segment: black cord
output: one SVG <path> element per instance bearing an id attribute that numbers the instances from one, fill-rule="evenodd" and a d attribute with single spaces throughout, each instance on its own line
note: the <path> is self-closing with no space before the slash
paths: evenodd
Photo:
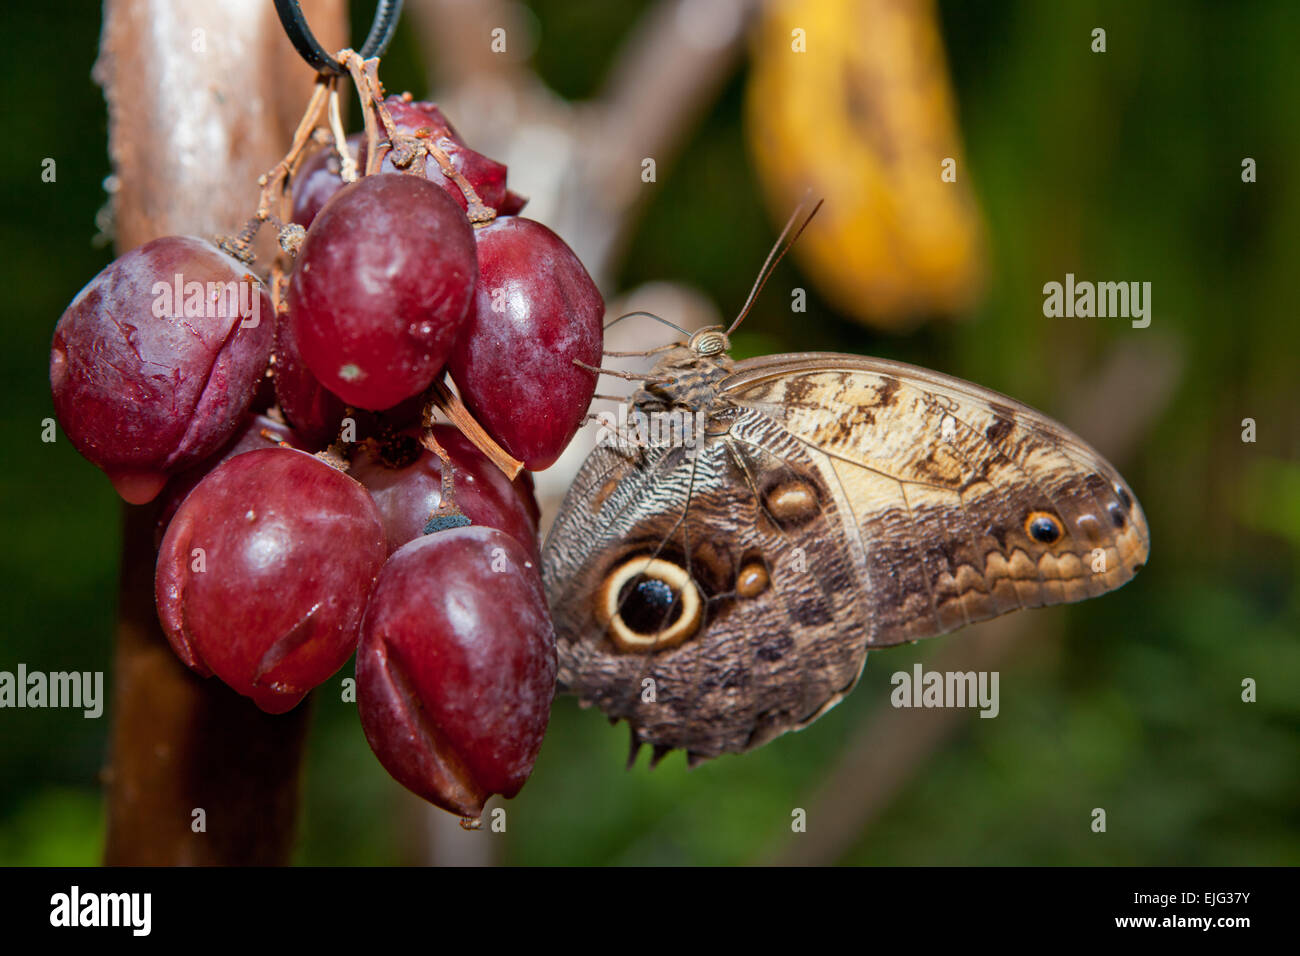
<path id="1" fill-rule="evenodd" d="M 342 75 L 348 72 L 332 54 L 324 50 L 309 28 L 298 0 L 274 0 L 274 4 L 284 29 L 295 48 L 305 61 L 320 73 Z M 394 33 L 401 13 L 403 0 L 379 0 L 371 27 L 359 54 L 364 59 L 383 55 Z"/>

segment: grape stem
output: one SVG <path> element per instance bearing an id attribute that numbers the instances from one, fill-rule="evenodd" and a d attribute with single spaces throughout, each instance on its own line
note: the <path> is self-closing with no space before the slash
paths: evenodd
<path id="1" fill-rule="evenodd" d="M 446 515 L 458 515 L 463 517 L 465 513 L 454 503 L 454 469 L 449 454 L 433 435 L 432 428 L 432 402 L 424 409 L 424 431 L 420 438 L 420 444 L 429 451 L 438 456 L 442 464 L 441 473 L 441 498 L 439 504 L 429 515 L 429 520 Z"/>
<path id="2" fill-rule="evenodd" d="M 282 257 L 277 256 L 272 263 L 270 278 L 270 293 L 275 317 L 278 323 L 287 310 L 286 296 L 289 280 L 284 268 Z M 274 379 L 277 361 L 276 352 L 273 348 L 267 364 L 266 374 Z"/>
<path id="3" fill-rule="evenodd" d="M 289 150 L 274 167 L 257 179 L 260 190 L 257 210 L 238 235 L 222 239 L 219 245 L 225 251 L 246 264 L 254 262 L 251 245 L 263 223 L 270 221 L 280 224 L 289 216 L 291 196 L 288 186 L 302 159 L 305 148 L 321 125 L 323 112 L 340 160 L 340 176 L 347 184 L 359 178 L 356 162 L 347 145 L 341 117 L 337 76 L 318 76 L 305 111 L 294 133 Z M 477 227 L 493 221 L 497 212 L 484 204 L 474 188 L 454 165 L 446 152 L 428 139 L 399 133 L 384 100 L 384 90 L 378 75 L 379 58 L 364 59 L 352 49 L 344 49 L 336 56 L 352 77 L 361 105 L 367 145 L 367 161 L 363 176 L 377 173 L 382 159 L 379 146 L 380 127 L 387 137 L 387 148 L 395 154 L 395 164 L 405 167 L 415 163 L 418 173 L 424 175 L 424 162 L 415 162 L 426 154 L 434 158 L 443 174 L 457 185 L 466 199 L 468 220 Z"/>
<path id="4" fill-rule="evenodd" d="M 315 453 L 314 457 L 333 468 L 346 474 L 351 466 L 348 455 L 348 445 L 341 438 L 336 440 L 323 450 Z M 350 414 L 351 409 L 347 409 Z"/>
<path id="5" fill-rule="evenodd" d="M 400 133 L 384 102 L 384 89 L 378 77 L 379 59 L 364 60 L 350 48 L 339 52 L 337 59 L 349 69 L 361 103 L 367 141 L 367 160 L 365 174 L 370 175 L 378 171 L 382 158 L 379 149 L 379 129 L 381 125 L 387 138 L 388 148 L 394 155 L 394 163 L 402 168 L 415 164 L 416 171 L 423 175 L 424 163 L 417 161 L 425 154 L 432 156 L 445 176 L 456 184 L 466 199 L 468 220 L 476 226 L 493 221 L 496 216 L 495 210 L 485 205 L 474 188 L 452 162 L 447 153 L 429 139 Z"/>
<path id="6" fill-rule="evenodd" d="M 450 391 L 441 379 L 436 379 L 430 387 L 428 394 L 429 398 L 425 414 L 425 430 L 428 437 L 432 419 L 432 408 L 436 407 L 443 412 L 455 427 L 505 474 L 512 482 L 523 468 L 523 463 L 510 455 L 496 443 L 475 419 L 457 395 Z M 438 453 L 437 449 L 425 444 L 433 453 Z"/>
<path id="7" fill-rule="evenodd" d="M 342 126 L 340 106 L 336 81 L 332 81 L 329 96 L 328 116 L 330 130 L 334 140 L 334 147 L 340 159 L 340 178 L 346 183 L 356 182 L 357 176 L 357 165 L 346 142 L 346 134 Z"/>
<path id="8" fill-rule="evenodd" d="M 277 318 L 287 312 L 287 302 L 285 296 L 289 280 L 279 256 L 272 264 L 270 288 L 274 312 Z"/>
<path id="9" fill-rule="evenodd" d="M 289 192 L 286 187 L 301 160 L 303 151 L 319 123 L 320 113 L 325 106 L 332 85 L 327 77 L 318 77 L 306 109 L 294 133 L 289 150 L 273 168 L 258 179 L 260 189 L 258 205 L 255 214 L 236 237 L 223 239 L 220 247 L 246 264 L 252 264 L 254 258 L 251 249 L 251 244 L 262 224 L 273 218 L 281 221 L 288 213 Z"/>

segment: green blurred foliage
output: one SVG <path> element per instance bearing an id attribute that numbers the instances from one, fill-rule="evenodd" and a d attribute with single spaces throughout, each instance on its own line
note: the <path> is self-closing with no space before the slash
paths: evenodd
<path id="1" fill-rule="evenodd" d="M 1001 716 L 968 720 L 839 859 L 852 863 L 1300 864 L 1300 606 L 1295 585 L 1300 534 L 1294 255 L 1300 196 L 1287 159 L 1300 155 L 1300 94 L 1294 55 L 1300 8 L 1288 1 L 1230 3 L 964 4 L 951 0 L 941 10 L 971 178 L 990 230 L 992 283 L 984 307 L 960 324 L 932 324 L 905 339 L 882 337 L 829 312 L 810 289 L 808 318 L 790 322 L 788 288 L 806 284 L 793 265 L 783 264 L 737 340 L 737 353 L 831 349 L 894 357 L 957 374 L 1057 412 L 1058 380 L 1092 368 L 1122 336 L 1161 336 L 1180 350 L 1184 370 L 1174 399 L 1124 469 L 1152 524 L 1153 560 L 1132 585 L 1103 599 L 1034 613 L 1044 638 L 1003 669 Z M 7 619 L 0 668 L 108 669 L 121 509 L 107 482 L 63 441 L 40 443 L 41 420 L 52 414 L 46 374 L 49 336 L 60 310 L 111 255 L 91 244 L 107 166 L 103 98 L 88 76 L 97 43 L 98 18 L 37 4 L 0 82 L 10 147 L 1 153 L 6 347 L 0 351 L 0 423 L 7 460 L 0 477 L 7 545 L 0 553 Z M 687 773 L 680 755 L 625 772 L 626 730 L 562 697 L 533 779 L 512 803 L 498 859 L 519 864 L 745 863 L 764 859 L 788 837 L 791 808 L 808 805 L 867 716 L 887 697 L 890 677 L 959 635 L 871 656 L 860 688 L 816 725 L 743 757 L 724 758 Z M 699 286 L 728 314 L 740 306 L 785 212 L 764 210 L 745 156 L 738 75 L 670 169 L 664 167 L 619 279 L 622 287 L 665 277 Z M 0 711 L 0 864 L 92 863 L 104 830 L 97 778 L 109 724 L 71 711 Z M 363 741 L 352 705 L 339 702 L 339 676 L 319 694 L 305 773 L 299 863 L 379 864 L 414 860 L 411 818 Z M 577 99 L 597 93 L 609 59 L 645 4 L 533 0 L 539 34 L 534 64 L 559 93 Z M 1070 271 L 1082 278 L 1152 281 L 1155 320 L 1141 332 L 1118 320 L 1044 320 L 1041 287 Z M 390 89 L 417 88 L 428 73 L 406 24 L 384 69 Z M 1089 52 L 1089 30 L 1107 28 L 1108 53 Z M 1258 160 L 1259 183 L 1240 182 L 1241 157 Z M 1107 808 L 1108 833 L 1089 831 L 1091 808 Z M 1257 419 L 1258 443 L 1240 442 L 1242 418 Z M 1242 678 L 1258 680 L 1258 703 L 1241 703 Z M 42 158 L 58 159 L 57 183 L 40 181 Z"/>

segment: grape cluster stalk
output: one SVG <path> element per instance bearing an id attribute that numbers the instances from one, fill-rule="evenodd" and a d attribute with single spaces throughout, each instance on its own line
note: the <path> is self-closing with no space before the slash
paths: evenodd
<path id="1" fill-rule="evenodd" d="M 602 350 L 603 300 L 582 263 L 557 234 L 520 214 L 527 200 L 508 188 L 506 166 L 470 148 L 435 104 L 384 94 L 376 60 L 340 52 L 361 102 L 364 131 L 350 137 L 342 127 L 338 77 L 319 78 L 285 157 L 261 178 L 258 207 L 241 233 L 215 241 L 193 236 L 164 236 L 116 259 L 78 293 L 55 326 L 49 377 L 58 420 L 71 441 L 131 505 L 159 500 L 155 597 L 160 623 L 175 653 L 193 672 L 222 681 L 270 714 L 285 713 L 357 656 L 357 705 L 363 733 L 380 762 L 404 787 L 473 822 L 491 795 L 515 796 L 531 773 L 547 726 L 557 671 L 554 632 L 540 579 L 537 508 L 528 471 L 552 465 L 581 425 L 592 397 Z M 280 253 L 260 271 L 252 241 L 267 222 L 278 230 Z"/>

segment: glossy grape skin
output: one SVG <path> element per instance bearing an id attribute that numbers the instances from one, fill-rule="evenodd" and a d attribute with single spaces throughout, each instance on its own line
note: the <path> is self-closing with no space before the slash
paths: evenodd
<path id="1" fill-rule="evenodd" d="M 286 313 L 276 331 L 273 368 L 276 399 L 282 413 L 311 448 L 320 450 L 336 439 L 347 407 L 343 401 L 323 386 L 313 373 L 308 369 L 299 349 L 295 333 L 295 324 Z"/>
<path id="2" fill-rule="evenodd" d="M 155 547 L 159 546 L 168 524 L 183 501 L 199 482 L 220 464 L 234 456 L 259 449 L 279 447 L 283 443 L 300 450 L 307 449 L 302 439 L 288 426 L 264 415 L 249 414 L 245 419 L 243 426 L 229 442 L 209 459 L 171 478 L 157 500 L 157 518 Z"/>
<path id="3" fill-rule="evenodd" d="M 548 723 L 557 667 L 554 633 L 536 562 L 510 536 L 491 528 L 469 526 L 438 532 L 410 542 L 393 554 L 380 574 L 365 615 L 357 657 L 357 705 L 369 745 L 392 776 L 409 789 L 438 806 L 467 817 L 478 817 L 491 793 L 515 796 L 531 772 Z"/>
<path id="4" fill-rule="evenodd" d="M 572 364 L 575 358 L 592 366 L 601 364 L 604 302 L 575 253 L 553 232 L 534 220 L 501 216 L 477 232 L 480 277 L 470 317 L 450 359 L 449 369 L 465 404 L 499 444 L 533 471 L 544 469 L 557 459 L 581 424 L 594 393 L 597 375 Z M 494 311 L 494 303 L 505 307 L 503 312 Z"/>
<path id="5" fill-rule="evenodd" d="M 424 391 L 442 368 L 466 318 L 477 275 L 474 235 L 466 218 L 441 189 L 413 175 L 374 175 L 344 187 L 321 210 L 307 234 L 289 285 L 287 320 L 304 363 L 324 387 L 344 401 L 360 408 L 382 411 Z"/>
<path id="6" fill-rule="evenodd" d="M 340 171 L 340 161 L 332 145 L 326 144 L 303 161 L 294 178 L 292 189 L 292 221 L 306 228 L 310 226 L 322 207 L 344 184 Z M 345 139 L 355 159 L 361 145 L 365 140 L 364 134 L 352 134 Z"/>
<path id="7" fill-rule="evenodd" d="M 521 470 L 512 484 L 522 503 L 530 520 L 535 533 L 540 525 L 541 514 L 535 493 L 535 484 L 531 473 L 526 470 Z"/>
<path id="8" fill-rule="evenodd" d="M 526 502 L 532 496 L 531 489 L 520 480 L 513 483 L 452 425 L 435 425 L 432 434 L 450 456 L 453 466 L 455 504 L 474 524 L 500 529 L 524 546 L 535 562 L 540 560 L 536 521 Z M 390 554 L 406 543 L 421 536 L 432 512 L 442 503 L 442 463 L 436 454 L 420 447 L 417 459 L 401 468 L 388 467 L 374 448 L 362 447 L 354 454 L 349 472 L 371 492 L 383 520 Z M 410 449 L 418 448 L 413 434 L 403 435 L 403 444 Z"/>
<path id="9" fill-rule="evenodd" d="M 124 499 L 137 505 L 153 499 L 171 474 L 186 469 L 214 453 L 234 434 L 251 404 L 269 358 L 276 319 L 267 292 L 246 267 L 201 238 L 171 236 L 154 240 L 116 259 L 85 286 L 58 320 L 51 348 L 50 379 L 57 418 L 76 449 L 106 472 Z M 224 317 L 206 296 L 208 282 L 255 283 L 245 300 L 258 312 L 244 320 L 237 311 Z M 202 302 L 183 296 L 178 308 L 168 300 L 178 273 L 184 283 L 203 283 L 205 295 Z M 198 311 L 211 314 L 184 316 L 187 301 Z"/>
<path id="10" fill-rule="evenodd" d="M 353 651 L 366 602 L 387 551 L 380 517 L 368 493 L 353 479 L 306 453 L 275 447 L 237 455 L 217 467 L 194 488 L 173 517 L 159 551 L 155 581 L 155 597 L 163 630 L 181 660 L 202 676 L 214 674 L 269 713 L 284 713 L 340 668 Z M 198 570 L 196 549 L 202 549 L 203 570 Z"/>
<path id="11" fill-rule="evenodd" d="M 428 139 L 445 152 L 456 170 L 468 181 L 484 204 L 494 209 L 518 203 L 519 197 L 508 199 L 506 186 L 507 172 L 506 166 L 468 147 L 436 105 L 428 102 L 414 101 L 408 102 L 399 96 L 390 96 L 385 103 L 399 132 Z M 435 157 L 426 156 L 425 177 L 445 191 L 465 211 L 468 203 L 459 185 L 445 176 Z M 393 161 L 392 152 L 387 151 L 380 163 L 380 173 L 402 173 Z M 360 153 L 364 163 L 365 152 L 363 148 Z"/>
<path id="12" fill-rule="evenodd" d="M 297 348 L 292 321 L 282 321 L 277 329 L 274 365 L 274 385 L 276 400 L 281 411 L 302 439 L 302 447 L 309 450 L 322 450 L 337 440 L 348 406 L 322 385 L 305 365 Z M 371 412 L 353 408 L 357 439 L 418 424 L 421 420 L 424 406 L 422 395 L 418 395 L 382 412 Z"/>

